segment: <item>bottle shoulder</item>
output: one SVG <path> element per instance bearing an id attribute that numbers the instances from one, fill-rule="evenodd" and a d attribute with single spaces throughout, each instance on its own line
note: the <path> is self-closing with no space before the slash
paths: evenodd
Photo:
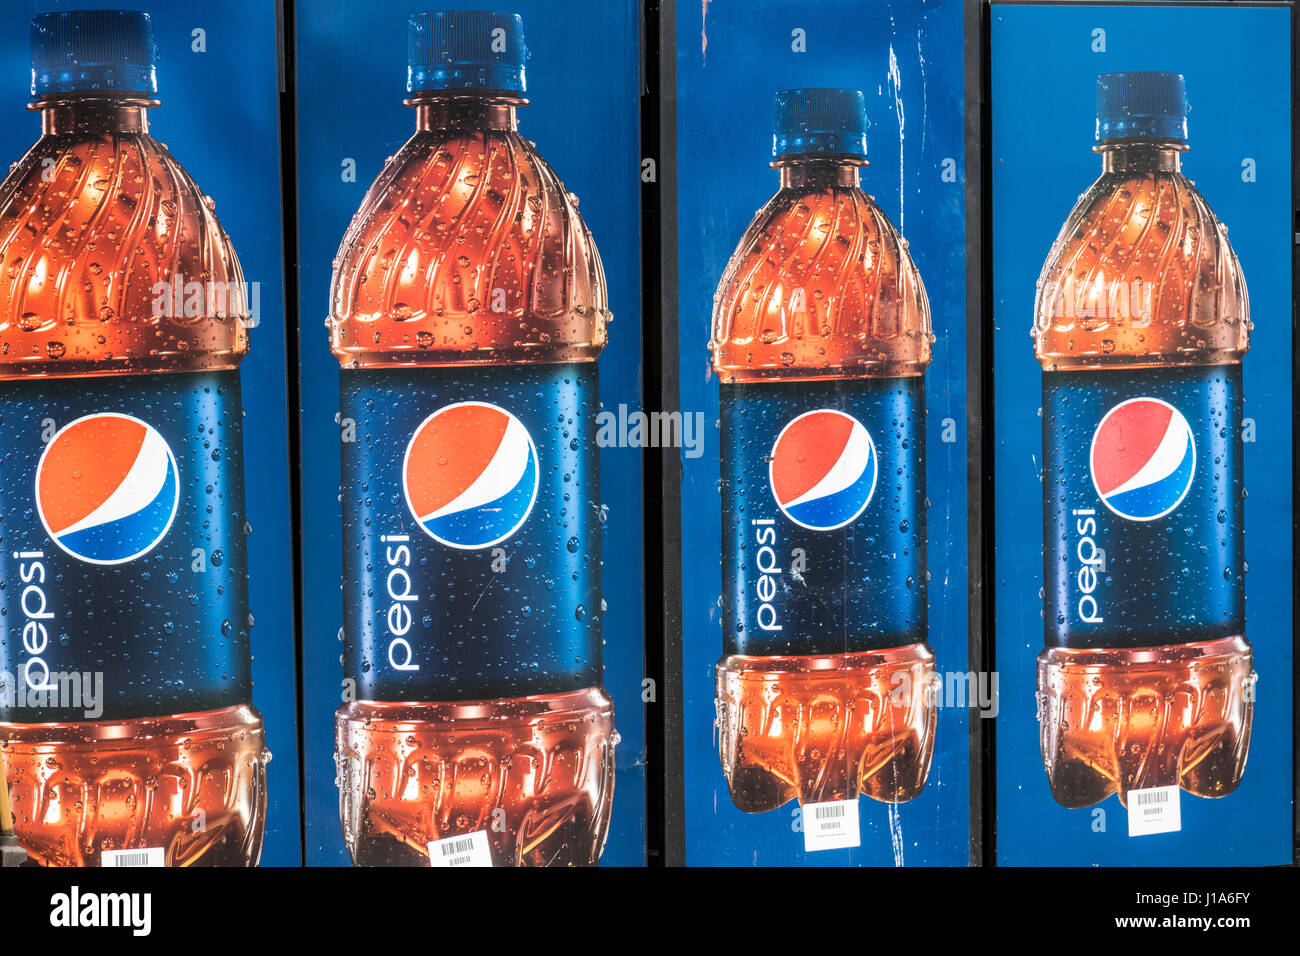
<path id="1" fill-rule="evenodd" d="M 715 298 L 710 347 L 714 368 L 724 381 L 770 378 L 869 377 L 920 373 L 929 364 L 934 339 L 925 287 L 904 240 L 877 204 L 858 187 L 836 186 L 780 189 L 757 213 L 724 271 Z"/>
<path id="2" fill-rule="evenodd" d="M 1105 172 L 1081 195 L 1053 245 L 1038 280 L 1033 331 L 1036 355 L 1045 369 L 1121 365 L 1214 364 L 1239 360 L 1249 345 L 1250 321 L 1248 295 L 1240 263 L 1228 240 L 1227 231 L 1190 179 L 1177 170 Z"/>
<path id="3" fill-rule="evenodd" d="M 248 295 L 239 261 L 209 199 L 161 143 L 144 133 L 103 133 L 43 135 L 0 184 L 0 377 L 166 371 L 234 367 L 247 351 Z"/>
<path id="4" fill-rule="evenodd" d="M 513 130 L 419 130 L 384 165 L 350 224 L 333 265 L 330 325 L 332 350 L 344 367 L 593 360 L 604 345 L 610 319 L 605 278 L 596 245 L 578 210 L 578 202 L 534 147 Z"/>

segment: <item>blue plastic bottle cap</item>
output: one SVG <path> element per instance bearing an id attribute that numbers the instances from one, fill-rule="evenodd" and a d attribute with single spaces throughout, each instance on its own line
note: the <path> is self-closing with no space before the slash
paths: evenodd
<path id="1" fill-rule="evenodd" d="M 98 92 L 155 94 L 157 90 L 155 70 L 155 48 L 149 15 L 143 12 L 119 10 L 83 10 L 40 14 L 31 21 L 32 95 L 39 97 L 51 94 Z"/>
<path id="2" fill-rule="evenodd" d="M 861 91 L 845 89 L 794 89 L 777 92 L 775 96 L 773 152 L 774 157 L 805 154 L 829 154 L 851 156 L 865 159 L 867 153 L 865 100 Z"/>
<path id="3" fill-rule="evenodd" d="M 524 42 L 521 18 L 518 14 L 476 11 L 432 11 L 411 16 L 408 25 L 408 91 L 467 90 L 521 93 L 525 91 L 525 61 L 528 55 Z"/>
<path id="4" fill-rule="evenodd" d="M 1187 140 L 1187 105 L 1184 78 L 1181 74 L 1158 72 L 1117 72 L 1098 75 L 1096 99 L 1096 139 L 1100 141 L 1122 139 L 1150 139 Z"/>

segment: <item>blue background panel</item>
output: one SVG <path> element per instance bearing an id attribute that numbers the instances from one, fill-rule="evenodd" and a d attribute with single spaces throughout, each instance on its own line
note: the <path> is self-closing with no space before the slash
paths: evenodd
<path id="1" fill-rule="evenodd" d="M 297 748 L 291 525 L 290 521 L 278 93 L 278 53 L 274 4 L 260 0 L 212 0 L 199 6 L 178 0 L 9 2 L 0 17 L 0 114 L 0 155 L 6 163 L 17 161 L 40 135 L 39 116 L 28 111 L 31 75 L 29 20 L 38 13 L 94 8 L 135 9 L 150 13 L 157 48 L 158 108 L 149 111 L 150 134 L 162 142 L 216 204 L 215 211 L 236 250 L 247 282 L 260 284 L 260 324 L 250 332 L 250 352 L 241 365 L 247 510 L 253 532 L 248 541 L 250 608 L 256 623 L 251 633 L 255 705 L 265 718 L 268 748 L 274 756 L 268 771 L 269 800 L 262 865 L 296 865 L 301 857 Z"/>
<path id="2" fill-rule="evenodd" d="M 302 395 L 305 748 L 307 861 L 314 866 L 349 863 L 340 827 L 333 755 L 333 715 L 341 702 L 341 523 L 339 499 L 339 365 L 330 351 L 326 328 L 332 262 L 348 224 L 383 164 L 415 131 L 415 112 L 401 105 L 406 93 L 406 25 L 408 16 L 435 7 L 412 0 L 303 0 L 297 4 L 297 72 Z M 529 106 L 519 111 L 519 127 L 575 195 L 601 255 L 614 319 L 599 365 L 602 408 L 640 407 L 639 76 L 637 5 L 630 0 L 548 3 L 543 0 L 486 3 L 458 1 L 453 7 L 509 10 L 521 14 L 529 59 L 526 66 Z M 644 864 L 644 710 L 641 700 L 643 629 L 641 458 L 638 449 L 610 447 L 600 452 L 602 501 L 609 507 L 602 540 L 605 686 L 613 698 L 620 735 L 612 824 L 602 863 L 609 865 Z M 355 181 L 343 181 L 343 163 L 355 161 Z"/>
<path id="3" fill-rule="evenodd" d="M 1044 865 L 1278 865 L 1290 860 L 1292 756 L 1291 729 L 1292 624 L 1291 481 L 1291 29 L 1289 8 L 1237 6 L 1027 6 L 995 4 L 992 9 L 993 343 L 995 422 L 996 661 L 1001 677 L 1002 704 L 997 726 L 997 854 L 1001 863 Z M 1226 226 L 1245 274 L 1255 328 L 1244 364 L 1244 416 L 1255 421 L 1257 441 L 1245 443 L 1246 635 L 1253 645 L 1259 679 L 1249 762 L 1240 788 L 1218 801 L 1181 795 L 1182 831 L 1130 839 L 1125 811 L 1115 796 L 1092 808 L 1070 811 L 1053 802 L 1042 766 L 1035 713 L 1035 660 L 1043 645 L 1040 372 L 1030 340 L 1036 280 L 1059 229 L 1082 192 L 1101 174 L 1094 141 L 1096 75 L 1125 70 L 1177 71 L 1186 77 L 1190 150 L 1182 167 Z M 1254 160 L 1255 181 L 1243 179 L 1245 160 Z"/>
<path id="4" fill-rule="evenodd" d="M 677 7 L 678 288 L 681 409 L 717 422 L 719 388 L 707 354 L 714 291 L 731 255 L 754 214 L 779 188 L 771 161 L 773 93 L 790 87 L 861 88 L 867 101 L 869 167 L 862 172 L 863 186 L 907 240 L 927 290 L 937 342 L 926 378 L 929 599 L 929 638 L 941 674 L 968 670 L 966 511 L 963 35 L 961 2 L 733 2 Z M 706 426 L 703 456 L 682 458 L 683 645 L 687 864 L 696 865 L 965 865 L 968 861 L 968 717 L 965 708 L 941 707 L 929 782 L 919 798 L 896 807 L 861 798 L 862 847 L 805 854 L 802 834 L 795 831 L 794 802 L 764 815 L 746 815 L 733 807 L 720 766 L 714 724 L 714 668 L 722 651 L 718 430 Z"/>

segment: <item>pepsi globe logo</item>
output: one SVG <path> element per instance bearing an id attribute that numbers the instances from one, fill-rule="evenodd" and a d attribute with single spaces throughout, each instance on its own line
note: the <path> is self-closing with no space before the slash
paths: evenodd
<path id="1" fill-rule="evenodd" d="M 535 445 L 526 428 L 513 414 L 493 404 L 466 402 L 446 406 L 426 418 L 416 430 L 407 447 L 403 465 L 403 486 L 409 509 L 424 531 L 441 543 L 456 549 L 482 549 L 510 538 L 526 521 L 537 496 L 539 472 Z"/>
<path id="2" fill-rule="evenodd" d="M 103 565 L 123 564 L 148 553 L 164 538 L 173 523 L 180 499 L 176 459 L 163 436 L 148 423 L 121 413 L 97 413 L 75 420 L 58 431 L 47 444 L 37 465 L 35 498 L 38 514 L 47 533 L 59 548 L 81 561 Z"/>
<path id="3" fill-rule="evenodd" d="M 1090 468 L 1093 484 L 1103 504 L 1116 515 L 1131 521 L 1151 521 L 1169 514 L 1181 503 L 1189 490 L 1195 473 L 1196 450 L 1191 428 L 1185 417 L 1173 406 L 1157 398 L 1141 397 L 1122 402 L 1108 411 L 1096 428 L 1090 448 Z"/>
<path id="4" fill-rule="evenodd" d="M 856 519 L 866 508 L 874 493 L 878 468 L 877 451 L 871 435 L 860 422 L 848 414 L 833 409 L 822 409 L 801 414 L 786 425 L 777 437 L 770 457 L 769 475 L 772 492 L 778 507 L 794 523 L 809 530 L 828 531 L 843 527 Z"/>

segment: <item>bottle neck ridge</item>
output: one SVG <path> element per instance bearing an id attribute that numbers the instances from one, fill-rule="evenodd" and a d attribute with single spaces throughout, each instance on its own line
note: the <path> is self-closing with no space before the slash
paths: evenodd
<path id="1" fill-rule="evenodd" d="M 1103 174 L 1124 173 L 1152 173 L 1157 172 L 1180 173 L 1180 155 L 1189 148 L 1185 143 L 1175 140 L 1108 140 L 1093 148 L 1102 155 Z"/>
<path id="2" fill-rule="evenodd" d="M 508 93 L 468 93 L 458 91 L 454 92 L 425 92 L 413 94 L 404 104 L 416 110 L 416 131 L 455 129 L 479 131 L 517 131 L 517 109 L 528 104 L 527 100 Z"/>
<path id="3" fill-rule="evenodd" d="M 79 132 L 95 133 L 148 134 L 147 110 L 158 105 L 158 101 L 141 95 L 58 94 L 41 98 L 30 104 L 28 108 L 41 113 L 42 135 L 61 135 Z"/>
<path id="4" fill-rule="evenodd" d="M 860 169 L 867 164 L 865 160 L 856 157 L 806 154 L 778 157 L 771 165 L 779 170 L 781 188 L 860 188 Z"/>

